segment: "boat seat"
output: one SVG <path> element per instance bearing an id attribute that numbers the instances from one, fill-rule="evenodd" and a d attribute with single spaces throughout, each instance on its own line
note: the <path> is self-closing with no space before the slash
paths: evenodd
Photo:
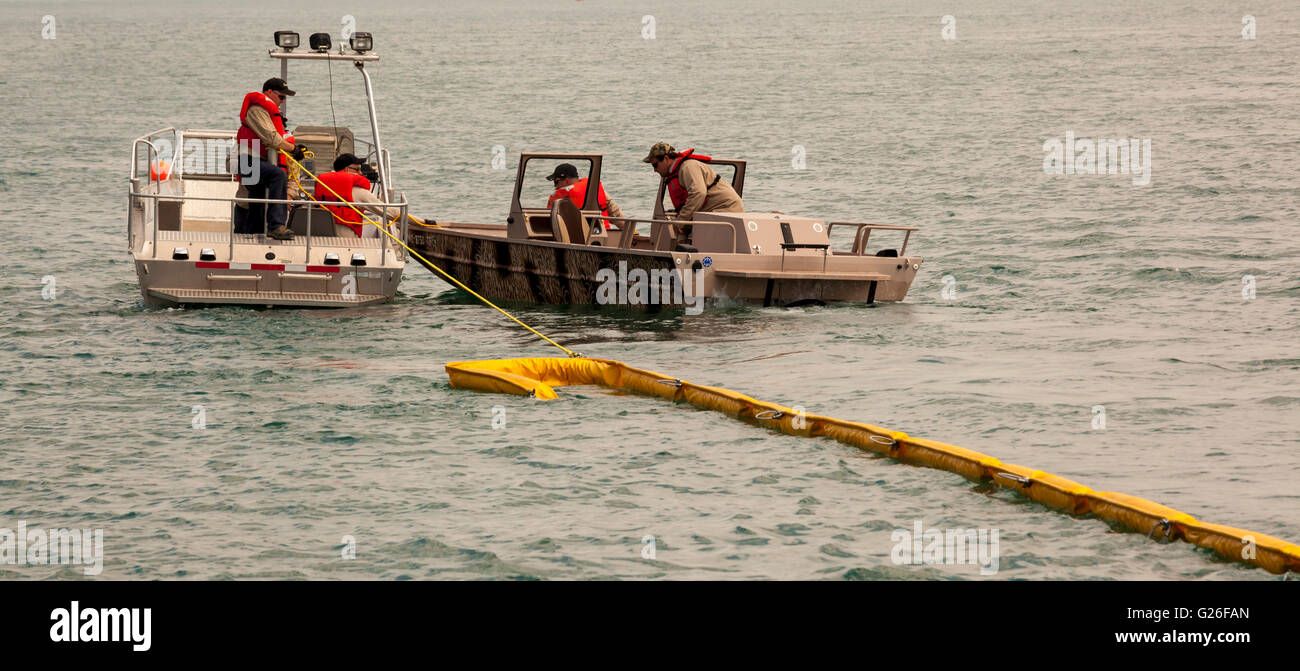
<path id="1" fill-rule="evenodd" d="M 588 241 L 589 227 L 585 218 L 579 209 L 567 198 L 561 198 L 554 203 L 551 208 L 551 218 L 554 241 L 563 243 L 585 245 Z"/>
<path id="2" fill-rule="evenodd" d="M 525 226 L 527 240 L 554 240 L 554 233 L 549 212 L 543 215 L 525 215 L 526 228 Z"/>
<path id="3" fill-rule="evenodd" d="M 193 200 L 186 198 L 181 206 L 180 219 L 180 230 L 229 233 L 231 210 L 229 202 L 217 201 Z M 240 183 L 234 180 L 183 179 L 183 194 L 187 197 L 216 198 L 229 199 L 235 197 Z"/>
<path id="4" fill-rule="evenodd" d="M 334 158 L 344 153 L 355 153 L 355 139 L 352 130 L 345 126 L 322 126 L 300 125 L 291 130 L 298 145 L 311 150 L 315 157 L 303 163 L 313 175 L 331 171 Z M 300 181 L 307 187 L 314 187 L 314 181 L 306 174 L 301 174 Z"/>

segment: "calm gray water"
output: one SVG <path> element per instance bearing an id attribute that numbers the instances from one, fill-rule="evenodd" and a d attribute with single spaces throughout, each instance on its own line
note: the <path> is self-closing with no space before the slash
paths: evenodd
<path id="1" fill-rule="evenodd" d="M 0 6 L 5 157 L 0 322 L 0 524 L 104 529 L 104 578 L 665 578 L 694 579 L 982 578 L 974 566 L 895 566 L 890 531 L 910 527 L 999 529 L 1002 578 L 1276 579 L 1183 543 L 1160 544 L 979 487 L 952 474 L 897 464 L 830 441 L 783 436 L 688 407 L 581 387 L 547 403 L 449 389 L 444 362 L 558 352 L 413 265 L 395 303 L 369 310 L 145 310 L 125 248 L 126 181 L 131 139 L 164 126 L 233 128 L 241 95 L 279 70 L 265 55 L 273 29 L 338 32 L 345 13 L 376 35 L 378 107 L 397 180 L 419 213 L 442 220 L 503 221 L 519 150 L 603 152 L 606 189 L 629 213 L 648 217 L 655 181 L 640 159 L 655 140 L 750 160 L 746 205 L 835 219 L 923 226 L 909 250 L 927 259 L 906 303 L 867 308 L 720 309 L 683 319 L 521 306 L 519 316 L 574 349 L 816 412 L 890 427 L 1173 506 L 1199 518 L 1300 541 L 1298 196 L 1300 15 L 1291 1 L 1255 1 L 1256 40 L 1242 39 L 1242 10 L 1214 2 L 913 2 L 524 2 L 386 3 L 12 2 Z M 1151 140 L 1151 184 L 1136 187 L 1128 175 L 1044 175 L 1044 141 L 1066 135 Z M 330 123 L 327 72 L 293 69 L 292 123 Z M 338 123 L 364 128 L 360 80 L 349 66 L 332 72 Z M 79 567 L 0 566 L 0 579 L 80 578 Z M 492 146 L 506 147 L 509 169 L 492 169 Z M 952 13 L 958 39 L 943 40 L 941 16 Z M 41 39 L 43 15 L 55 16 L 56 39 Z M 344 535 L 356 538 L 356 559 L 341 559 Z M 41 297 L 45 275 L 57 279 L 56 300 Z M 192 429 L 193 405 L 205 407 L 206 429 Z M 805 147 L 806 170 L 793 169 L 793 146 Z M 655 40 L 642 39 L 645 14 L 655 16 Z M 492 429 L 493 406 L 505 408 L 506 428 Z M 1092 428 L 1096 405 L 1105 406 L 1106 429 Z M 1243 299 L 1244 275 L 1255 277 L 1255 299 Z M 655 560 L 643 558 L 645 535 L 655 537 Z M 956 297 L 941 295 L 950 274 Z"/>

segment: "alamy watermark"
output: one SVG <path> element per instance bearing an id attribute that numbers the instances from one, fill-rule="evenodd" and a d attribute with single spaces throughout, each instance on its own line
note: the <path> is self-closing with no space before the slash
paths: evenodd
<path id="1" fill-rule="evenodd" d="M 912 529 L 897 528 L 891 534 L 891 539 L 895 544 L 891 552 L 891 560 L 897 565 L 916 565 L 961 564 L 978 565 L 981 575 L 995 575 L 1000 568 L 999 529 L 924 529 L 921 520 L 914 520 Z"/>
<path id="2" fill-rule="evenodd" d="M 945 15 L 940 19 L 943 26 L 941 30 L 941 38 L 944 40 L 957 40 L 955 16 L 951 15 Z"/>
<path id="3" fill-rule="evenodd" d="M 1043 143 L 1042 148 L 1046 154 L 1043 160 L 1043 172 L 1048 175 L 1077 174 L 1097 175 L 1102 174 L 1132 174 L 1132 184 L 1142 186 L 1149 185 L 1151 177 L 1151 139 L 1101 139 L 1075 138 L 1073 131 L 1067 131 L 1064 139 L 1050 138 Z"/>
<path id="4" fill-rule="evenodd" d="M 20 521 L 16 530 L 0 527 L 0 565 L 81 565 L 85 576 L 97 576 L 103 571 L 103 529 L 28 529 L 25 521 Z"/>
<path id="5" fill-rule="evenodd" d="M 687 315 L 697 315 L 703 312 L 703 275 L 690 269 L 659 268 L 648 270 L 637 268 L 629 270 L 626 261 L 620 259 L 617 272 L 611 268 L 603 268 L 597 271 L 595 278 L 600 283 L 596 291 L 596 303 L 603 305 L 652 305 L 683 306 Z M 711 261 L 706 257 L 707 265 L 711 265 Z"/>
<path id="6" fill-rule="evenodd" d="M 69 608 L 54 608 L 50 614 L 51 626 L 49 634 L 51 642 L 130 642 L 134 651 L 148 651 L 151 647 L 151 608 L 105 608 L 81 607 L 79 601 L 71 601 Z"/>

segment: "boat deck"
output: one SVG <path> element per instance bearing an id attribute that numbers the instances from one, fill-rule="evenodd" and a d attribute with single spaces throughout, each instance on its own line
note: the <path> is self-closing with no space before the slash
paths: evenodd
<path id="1" fill-rule="evenodd" d="M 223 244 L 230 244 L 230 234 L 223 232 L 191 231 L 172 231 L 160 230 L 157 234 L 160 241 L 197 243 L 201 242 Z M 382 238 L 319 236 L 312 236 L 311 241 L 313 247 L 368 248 L 382 248 Z M 274 246 L 306 246 L 306 235 L 297 235 L 293 240 L 279 240 L 255 234 L 234 234 L 234 243 L 243 245 Z"/>

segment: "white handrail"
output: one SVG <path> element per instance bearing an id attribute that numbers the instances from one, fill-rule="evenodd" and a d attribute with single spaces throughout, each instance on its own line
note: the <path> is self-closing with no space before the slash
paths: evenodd
<path id="1" fill-rule="evenodd" d="M 229 198 L 158 194 L 137 192 L 130 194 L 135 197 L 156 199 L 161 198 L 173 200 L 215 201 L 226 202 L 280 204 L 316 206 L 325 206 L 348 205 L 381 208 L 410 206 L 405 200 L 394 202 L 356 201 L 322 201 L 255 198 Z"/>

